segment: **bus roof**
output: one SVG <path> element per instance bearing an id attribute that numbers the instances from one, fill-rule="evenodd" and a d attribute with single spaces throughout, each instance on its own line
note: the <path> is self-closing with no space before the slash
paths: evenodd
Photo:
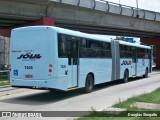
<path id="1" fill-rule="evenodd" d="M 62 28 L 56 27 L 53 28 L 57 28 L 58 32 L 59 33 L 71 35 L 84 38 L 96 40 L 100 41 L 111 42 L 111 40 L 105 38 L 104 36 L 91 34 L 85 33 L 79 31 L 75 31 Z"/>
<path id="2" fill-rule="evenodd" d="M 80 37 L 90 39 L 96 40 L 99 41 L 109 42 L 113 41 L 107 38 L 103 35 L 101 35 L 89 34 L 78 31 L 71 30 L 67 29 L 54 26 L 29 26 L 27 27 L 22 27 L 13 29 L 12 31 L 20 31 L 26 29 L 30 30 L 33 29 L 37 28 L 39 29 L 43 28 L 42 29 L 45 27 L 51 28 L 58 32 L 59 33 L 70 35 L 77 36 L 75 37 Z M 119 41 L 120 44 L 131 46 L 144 48 L 149 49 L 151 49 L 151 47 L 149 46 L 139 44 L 126 42 L 124 41 Z"/>
<path id="3" fill-rule="evenodd" d="M 96 40 L 108 42 L 112 42 L 111 41 L 110 39 L 106 39 L 104 35 L 101 35 L 89 34 L 77 31 L 70 30 L 62 28 L 57 27 L 53 27 L 57 29 L 59 33 L 62 33 L 70 35 L 74 35 L 74 36 L 86 38 Z M 148 49 L 152 49 L 150 48 L 152 47 L 148 46 L 135 43 L 131 43 L 124 41 L 119 41 L 120 44 L 131 46 L 144 48 Z"/>
<path id="4" fill-rule="evenodd" d="M 131 46 L 143 48 L 150 49 L 152 48 L 149 46 L 136 43 L 132 43 L 124 41 L 119 41 L 120 44 Z"/>

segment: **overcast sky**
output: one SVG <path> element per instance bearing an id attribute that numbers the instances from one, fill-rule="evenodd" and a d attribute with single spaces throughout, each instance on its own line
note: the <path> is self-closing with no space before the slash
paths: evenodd
<path id="1" fill-rule="evenodd" d="M 143 9 L 147 9 L 148 10 L 160 12 L 160 0 L 138 0 L 138 3 L 139 8 Z M 121 5 L 122 4 L 135 7 L 137 6 L 136 3 L 137 0 L 111 0 L 105 0 L 108 1 L 116 3 L 119 3 L 119 2 L 120 1 Z"/>

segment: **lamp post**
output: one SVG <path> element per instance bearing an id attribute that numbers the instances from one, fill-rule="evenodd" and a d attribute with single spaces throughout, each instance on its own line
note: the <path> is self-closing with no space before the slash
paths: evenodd
<path id="1" fill-rule="evenodd" d="M 138 10 L 138 0 L 136 0 L 137 9 L 137 13 L 136 17 L 138 18 L 139 17 Z"/>
<path id="2" fill-rule="evenodd" d="M 137 8 L 138 11 L 138 0 L 136 0 Z"/>

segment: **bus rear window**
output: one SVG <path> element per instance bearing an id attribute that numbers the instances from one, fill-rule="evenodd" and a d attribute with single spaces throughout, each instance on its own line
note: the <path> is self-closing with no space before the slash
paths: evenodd
<path id="1" fill-rule="evenodd" d="M 12 36 L 12 45 L 13 49 L 17 49 L 21 50 L 25 49 L 26 51 L 26 49 L 35 50 L 47 50 L 48 45 L 47 36 L 47 32 L 43 30 L 33 30 L 31 31 L 23 31 L 15 33 Z"/>

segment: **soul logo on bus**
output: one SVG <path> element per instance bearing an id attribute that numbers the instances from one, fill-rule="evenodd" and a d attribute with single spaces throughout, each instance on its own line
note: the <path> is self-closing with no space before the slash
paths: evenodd
<path id="1" fill-rule="evenodd" d="M 133 63 L 130 61 L 123 61 L 121 65 L 131 65 Z"/>
<path id="2" fill-rule="evenodd" d="M 42 56 L 39 54 L 30 54 L 26 53 L 28 54 L 22 54 L 18 57 L 16 58 L 19 59 L 40 59 Z"/>

